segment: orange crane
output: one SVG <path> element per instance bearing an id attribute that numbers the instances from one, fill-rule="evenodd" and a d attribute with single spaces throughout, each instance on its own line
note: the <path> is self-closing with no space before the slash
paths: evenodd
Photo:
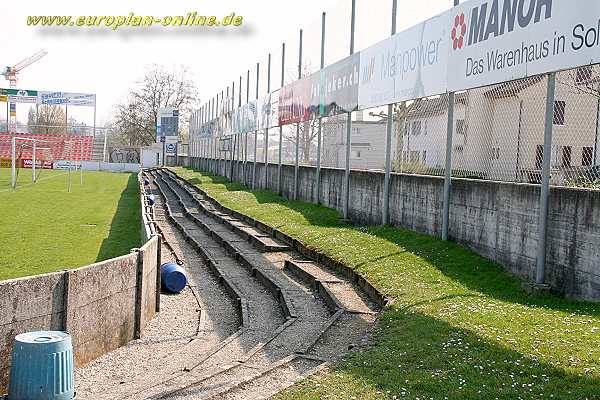
<path id="1" fill-rule="evenodd" d="M 18 79 L 18 74 L 25 68 L 39 60 L 49 53 L 44 49 L 12 66 L 7 66 L 2 74 L 9 83 L 10 88 L 16 88 Z M 15 131 L 17 122 L 16 117 L 16 105 L 12 103 L 7 103 L 8 110 L 7 114 L 10 114 L 10 121 L 8 124 L 8 131 Z"/>
<path id="2" fill-rule="evenodd" d="M 31 56 L 23 60 L 11 67 L 7 66 L 5 70 L 2 74 L 9 82 L 11 88 L 17 87 L 17 77 L 19 73 L 23 69 L 44 57 L 47 53 L 47 51 L 43 49 Z"/>

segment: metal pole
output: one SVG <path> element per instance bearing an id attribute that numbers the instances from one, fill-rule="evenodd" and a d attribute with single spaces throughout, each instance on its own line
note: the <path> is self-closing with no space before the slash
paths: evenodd
<path id="1" fill-rule="evenodd" d="M 350 175 L 350 164 L 351 142 L 352 118 L 352 112 L 349 112 L 347 116 L 346 137 L 346 157 L 345 170 L 344 187 L 343 210 L 343 218 L 348 220 L 349 209 Z M 354 54 L 355 19 L 356 15 L 356 0 L 352 0 L 351 25 L 350 50 L 350 55 Z"/>
<path id="2" fill-rule="evenodd" d="M 107 153 L 107 139 L 108 131 L 105 127 L 104 132 L 104 136 L 103 153 L 103 162 L 107 162 L 107 157 L 106 159 Z"/>
<path id="3" fill-rule="evenodd" d="M 36 181 L 36 140 L 33 140 L 33 145 L 32 164 L 32 182 L 35 183 Z"/>
<path id="4" fill-rule="evenodd" d="M 268 158 L 269 148 L 269 135 L 270 115 L 270 109 L 269 111 L 269 119 L 265 128 L 264 139 L 263 146 L 264 144 L 264 189 L 268 189 L 268 168 L 269 162 Z M 267 79 L 267 95 L 271 94 L 270 93 L 271 69 L 271 56 L 270 52 L 268 56 Z M 271 100 L 269 97 L 269 110 L 271 107 Z"/>
<path id="5" fill-rule="evenodd" d="M 83 156 L 84 147 L 83 140 L 83 135 L 81 135 L 80 138 L 80 184 L 83 185 L 83 166 L 82 168 Z"/>
<path id="6" fill-rule="evenodd" d="M 95 139 L 96 133 L 96 115 L 97 111 L 96 100 L 96 95 L 94 95 L 94 104 L 93 121 L 93 135 Z"/>
<path id="7" fill-rule="evenodd" d="M 394 118 L 393 111 L 394 107 L 392 103 L 388 107 L 388 114 L 386 134 L 386 144 L 385 167 L 384 189 L 383 196 L 382 225 L 386 225 L 390 223 L 389 213 L 390 215 L 389 202 L 389 198 L 391 175 L 392 166 L 391 155 L 392 139 L 394 128 Z M 391 36 L 393 36 L 396 32 L 397 0 L 393 0 L 392 7 Z"/>
<path id="8" fill-rule="evenodd" d="M 248 150 L 248 132 L 245 132 L 244 145 L 244 151 L 243 174 L 243 182 L 245 186 L 247 183 L 247 172 Z M 246 104 L 250 103 L 249 102 L 249 92 L 250 86 L 249 84 L 250 70 L 247 70 L 246 91 Z"/>
<path id="9" fill-rule="evenodd" d="M 450 199 L 451 194 L 452 164 L 453 139 L 454 127 L 454 116 L 455 94 L 452 92 L 448 94 L 448 104 L 446 150 L 445 177 L 444 181 L 443 204 L 442 226 L 442 230 L 441 234 L 442 240 L 448 240 L 449 236 Z M 454 0 L 454 7 L 458 6 L 460 0 Z"/>
<path id="10" fill-rule="evenodd" d="M 277 191 L 280 196 L 282 193 L 281 189 L 282 171 L 282 153 L 283 131 L 283 127 L 280 123 L 279 130 L 279 137 L 278 160 L 278 172 Z M 283 88 L 285 83 L 285 43 L 282 43 L 282 49 L 281 72 L 281 88 Z"/>
<path id="11" fill-rule="evenodd" d="M 450 203 L 452 168 L 452 151 L 453 143 L 454 121 L 454 114 L 455 94 L 451 91 L 448 95 L 448 104 L 447 127 L 446 153 L 445 176 L 444 182 L 443 203 L 442 239 L 443 240 L 448 240 Z"/>
<path id="12" fill-rule="evenodd" d="M 16 139 L 14 136 L 12 139 L 11 170 L 11 185 L 14 190 L 16 187 Z"/>
<path id="13" fill-rule="evenodd" d="M 319 105 L 318 123 L 317 144 L 316 167 L 315 185 L 316 184 L 315 196 L 316 196 L 315 202 L 320 205 L 321 181 L 321 163 L 322 141 L 322 108 L 320 103 Z M 322 13 L 321 40 L 321 52 L 320 67 L 321 71 L 324 67 L 325 61 L 325 44 L 326 22 L 326 14 L 325 12 Z M 321 93 L 319 93 L 319 98 L 321 98 Z"/>
<path id="14" fill-rule="evenodd" d="M 536 284 L 545 284 L 546 249 L 547 245 L 547 224 L 549 208 L 549 200 L 550 188 L 549 190 L 552 145 L 554 108 L 556 81 L 556 73 L 548 73 L 546 108 L 543 155 L 542 174 L 540 193 L 540 206 L 538 232 L 539 236 L 537 254 L 536 279 Z"/>
<path id="15" fill-rule="evenodd" d="M 68 106 L 69 105 L 65 104 L 65 132 L 67 136 L 68 134 Z"/>
<path id="16" fill-rule="evenodd" d="M 255 130 L 254 141 L 254 154 L 253 161 L 252 184 L 252 190 L 256 189 L 256 179 L 257 157 L 257 148 L 258 134 L 258 130 Z M 257 63 L 256 66 L 257 70 L 256 77 L 256 98 L 257 102 L 256 106 L 258 105 L 259 91 L 260 66 L 260 63 Z M 255 121 L 255 125 L 256 123 L 258 121 Z"/>
<path id="17" fill-rule="evenodd" d="M 299 146 L 300 134 L 300 122 L 298 122 L 296 126 L 295 156 L 294 188 L 293 199 L 296 200 L 298 199 L 299 186 L 299 152 L 300 144 Z M 302 79 L 302 63 L 303 31 L 304 30 L 300 29 L 299 42 L 299 51 L 298 74 L 298 80 Z"/>

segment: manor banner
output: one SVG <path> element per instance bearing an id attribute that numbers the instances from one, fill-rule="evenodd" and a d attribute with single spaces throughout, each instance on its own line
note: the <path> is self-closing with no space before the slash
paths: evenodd
<path id="1" fill-rule="evenodd" d="M 600 62 L 600 0 L 471 0 L 449 10 L 450 40 L 448 63 L 448 91 L 456 91 L 498 83 L 540 74 L 583 66 Z"/>

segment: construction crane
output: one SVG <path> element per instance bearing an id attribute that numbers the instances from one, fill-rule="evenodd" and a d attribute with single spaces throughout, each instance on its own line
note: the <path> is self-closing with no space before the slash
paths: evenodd
<path id="1" fill-rule="evenodd" d="M 2 74 L 9 82 L 11 89 L 17 86 L 17 80 L 18 75 L 23 69 L 41 59 L 48 53 L 43 49 L 31 56 L 23 60 L 11 67 L 7 66 L 5 70 Z"/>
<path id="2" fill-rule="evenodd" d="M 42 50 L 12 66 L 7 66 L 2 74 L 9 83 L 10 88 L 17 88 L 18 75 L 23 69 L 43 58 L 47 53 L 46 49 L 42 49 Z M 7 104 L 8 107 L 7 114 L 10 114 L 10 121 L 7 125 L 9 132 L 16 130 L 17 121 L 16 114 L 16 104 L 12 103 Z M 8 121 L 8 115 L 7 118 Z"/>

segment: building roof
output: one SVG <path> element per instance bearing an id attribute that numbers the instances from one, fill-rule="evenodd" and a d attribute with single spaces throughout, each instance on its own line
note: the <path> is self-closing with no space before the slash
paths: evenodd
<path id="1" fill-rule="evenodd" d="M 487 90 L 484 94 L 486 97 L 497 98 L 506 98 L 515 96 L 523 90 L 532 86 L 543 80 L 546 77 L 543 75 L 536 76 L 518 80 L 506 82 L 498 85 L 493 86 L 491 89 Z"/>

